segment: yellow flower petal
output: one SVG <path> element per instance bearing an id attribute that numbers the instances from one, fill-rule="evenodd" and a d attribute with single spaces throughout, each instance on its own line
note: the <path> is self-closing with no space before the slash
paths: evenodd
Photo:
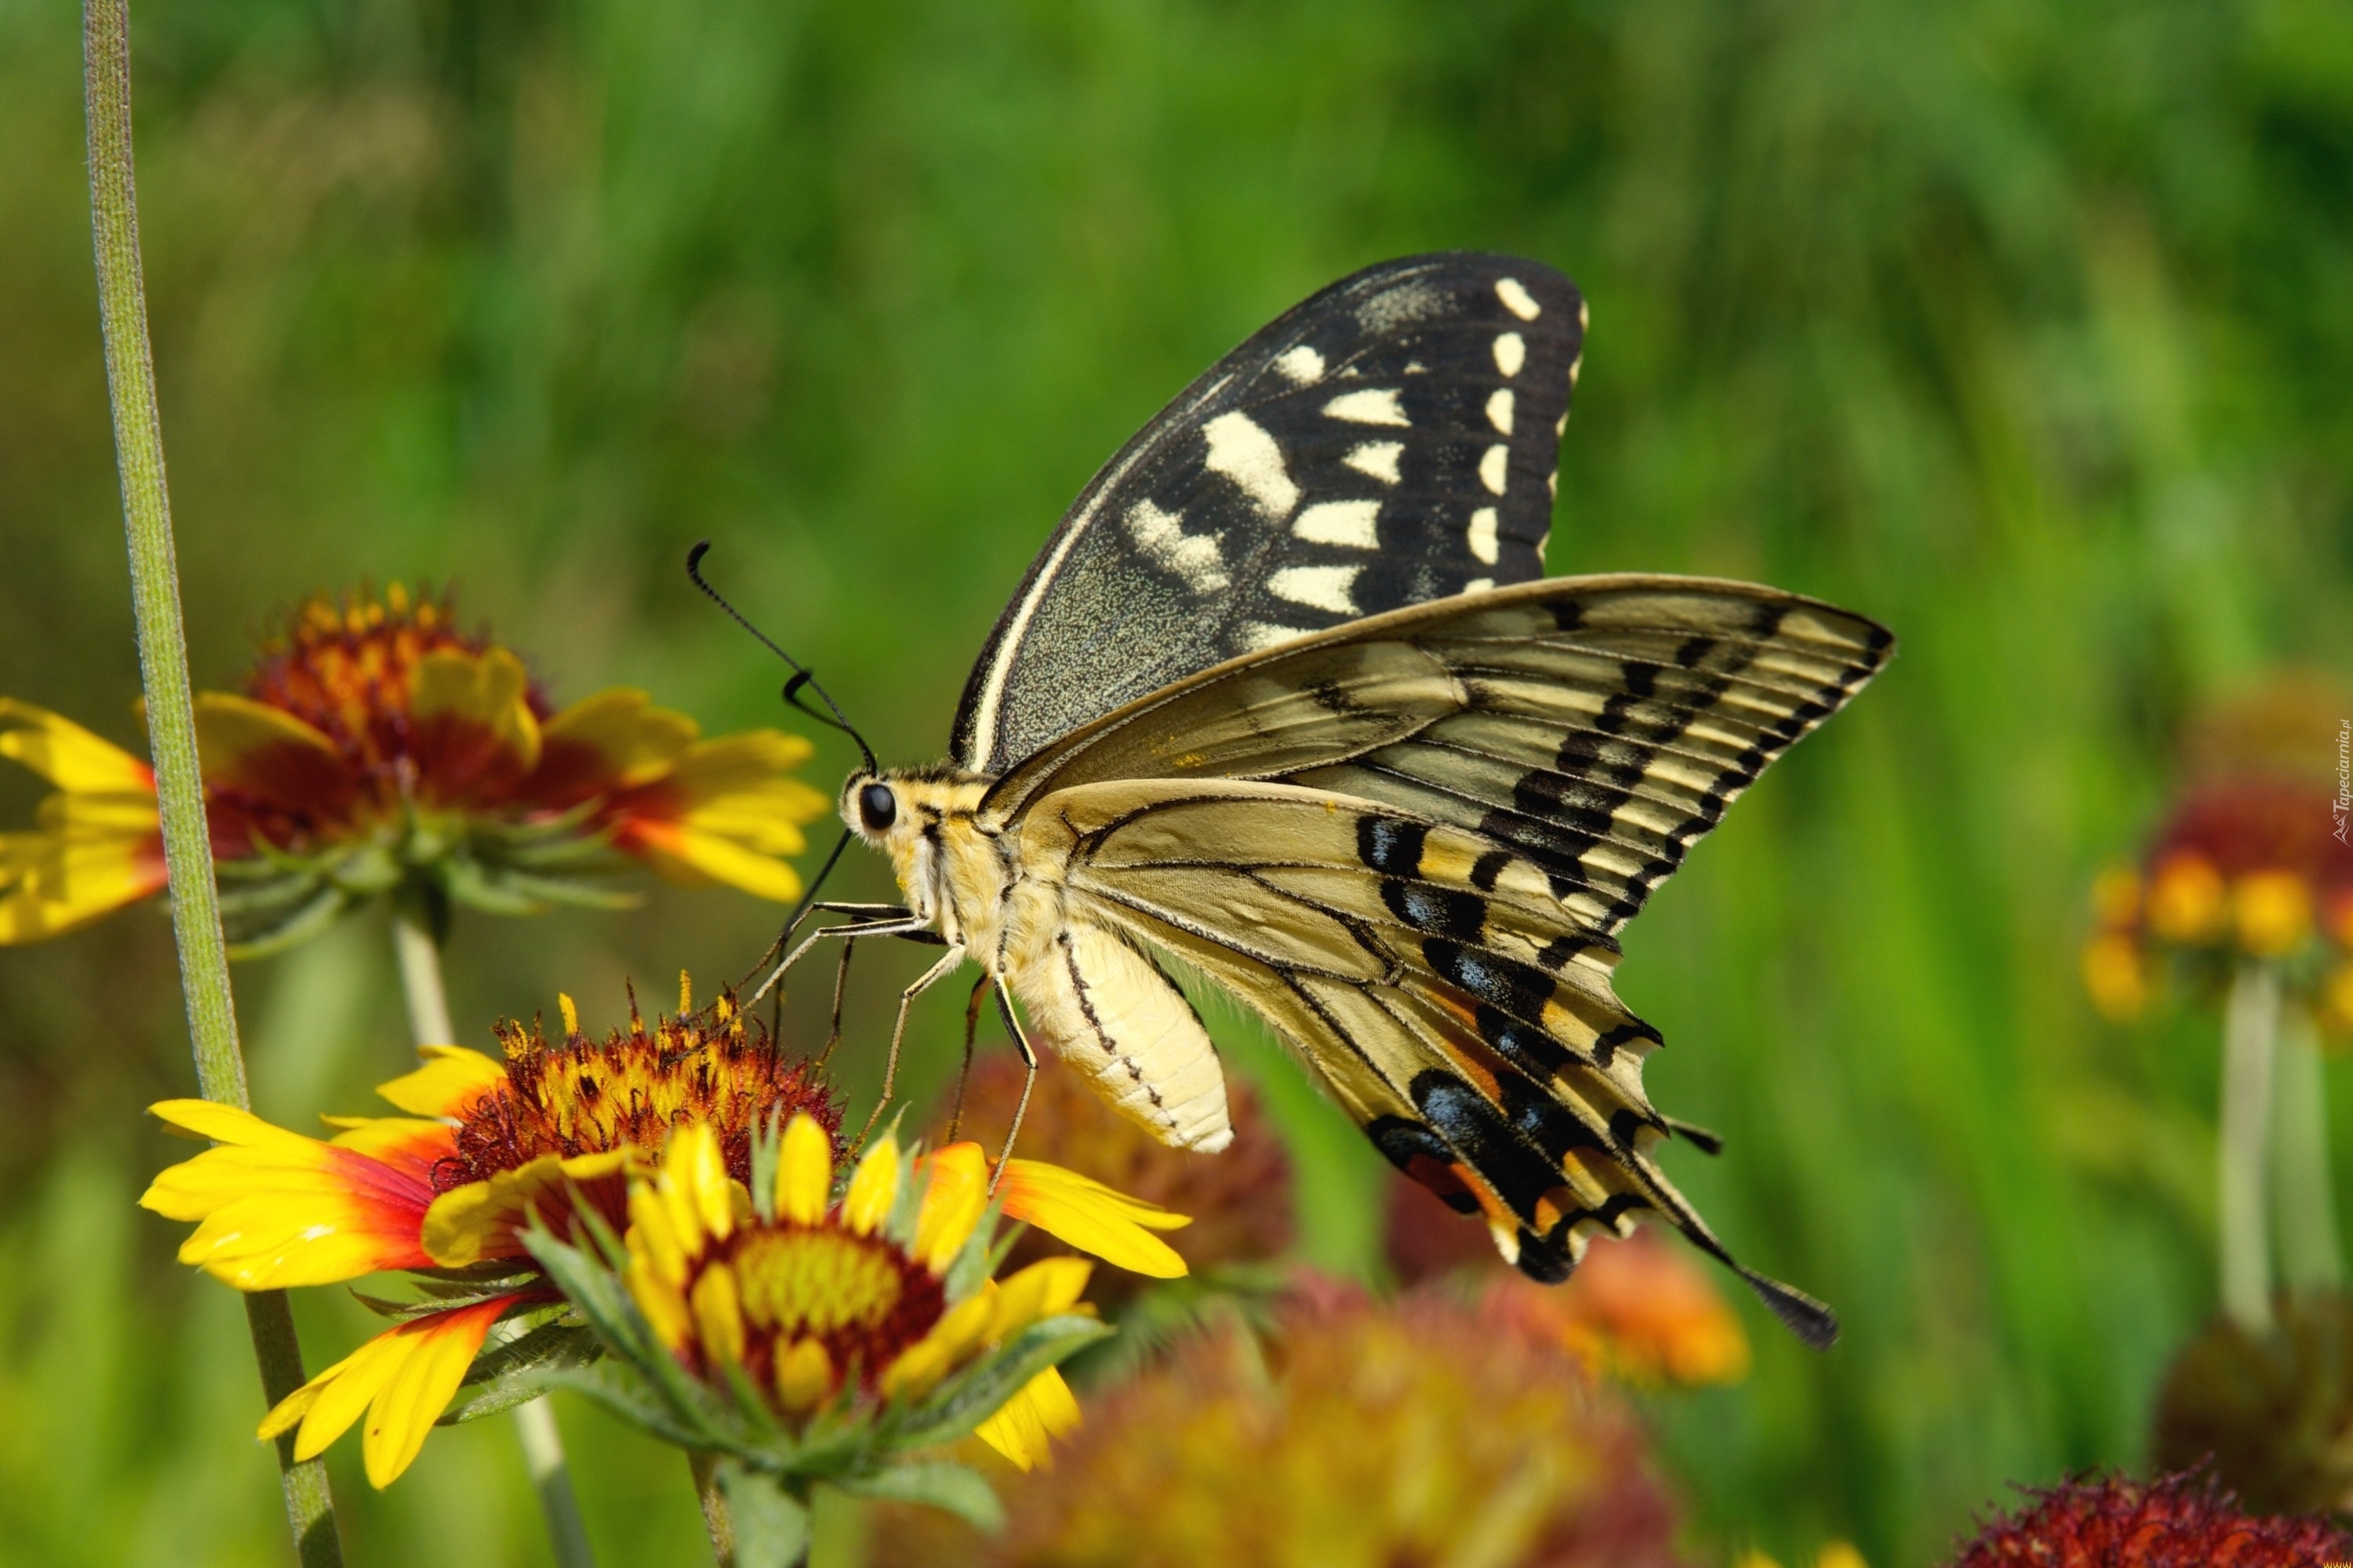
<path id="1" fill-rule="evenodd" d="M 234 694 L 207 692 L 195 696 L 195 717 L 201 768 L 207 783 L 245 784 L 253 781 L 248 766 L 276 747 L 283 747 L 340 771 L 345 767 L 341 752 L 325 734 L 283 709 Z"/>
<path id="2" fill-rule="evenodd" d="M 430 1044 L 418 1048 L 425 1065 L 376 1087 L 377 1094 L 402 1110 L 424 1117 L 458 1117 L 481 1096 L 507 1081 L 505 1065 L 482 1053 L 450 1044 Z"/>
<path id="3" fill-rule="evenodd" d="M 0 834 L 0 945 L 31 943 L 58 936 L 153 895 L 165 885 L 159 828 L 153 825 L 152 799 L 145 806 L 145 818 L 115 831 L 62 832 Z"/>
<path id="4" fill-rule="evenodd" d="M 823 1128 L 806 1113 L 797 1113 L 784 1131 L 776 1172 L 776 1209 L 780 1218 L 795 1224 L 814 1224 L 822 1220 L 828 1205 L 832 1178 L 830 1140 Z"/>
<path id="5" fill-rule="evenodd" d="M 990 1342 L 1000 1342 L 1043 1319 L 1070 1311 L 1078 1302 L 1094 1266 L 1083 1258 L 1056 1257 L 1035 1262 L 998 1283 L 994 1313 L 987 1333 Z"/>
<path id="6" fill-rule="evenodd" d="M 497 1317 L 517 1298 L 510 1296 L 411 1320 L 380 1335 L 312 1379 L 267 1414 L 257 1434 L 265 1442 L 301 1423 L 295 1451 L 301 1458 L 316 1457 L 366 1411 L 363 1453 L 369 1479 L 378 1489 L 389 1485 L 412 1463 L 431 1426 L 447 1407 Z"/>
<path id="7" fill-rule="evenodd" d="M 731 837 L 677 821 L 639 821 L 629 824 L 620 846 L 638 853 L 659 875 L 681 885 L 693 886 L 717 882 L 775 902 L 791 902 L 798 897 L 804 885 L 797 872 L 781 859 L 751 849 Z M 806 843 L 797 842 L 783 853 L 799 853 Z"/>
<path id="8" fill-rule="evenodd" d="M 574 742 L 595 749 L 610 777 L 609 788 L 627 789 L 641 786 L 668 774 L 699 737 L 698 726 L 688 715 L 652 705 L 646 692 L 618 687 L 592 694 L 553 716 L 542 729 L 544 747 Z"/>
<path id="9" fill-rule="evenodd" d="M 682 1349 L 691 1338 L 692 1319 L 678 1281 L 663 1277 L 659 1266 L 634 1247 L 625 1281 L 644 1317 L 666 1348 L 675 1352 Z"/>
<path id="10" fill-rule="evenodd" d="M 988 1203 L 987 1161 L 978 1144 L 967 1141 L 947 1146 L 923 1157 L 919 1167 L 927 1179 L 918 1216 L 913 1254 L 935 1275 L 944 1274 L 971 1235 Z"/>
<path id="11" fill-rule="evenodd" d="M 785 860 L 807 847 L 797 824 L 826 814 L 831 801 L 790 773 L 808 758 L 811 747 L 804 737 L 762 729 L 699 743 L 680 758 L 672 770 L 639 792 L 615 802 L 619 848 L 638 855 L 666 878 L 690 885 L 714 880 L 780 902 L 798 897 L 803 884 Z"/>
<path id="12" fill-rule="evenodd" d="M 886 1222 L 895 1203 L 901 1172 L 901 1160 L 895 1138 L 886 1131 L 860 1160 L 852 1176 L 844 1198 L 842 1221 L 854 1234 L 871 1235 Z"/>
<path id="13" fill-rule="evenodd" d="M 641 1255 L 656 1275 L 673 1287 L 681 1287 L 686 1277 L 688 1257 L 684 1242 L 671 1218 L 670 1209 L 651 1182 L 632 1182 L 628 1200 L 631 1224 L 627 1242 L 633 1255 Z"/>
<path id="14" fill-rule="evenodd" d="M 828 1355 L 820 1340 L 804 1339 L 796 1341 L 776 1358 L 775 1376 L 779 1401 L 789 1413 L 800 1414 L 815 1407 L 831 1390 L 833 1373 Z"/>
<path id="15" fill-rule="evenodd" d="M 697 1335 L 706 1355 L 722 1363 L 740 1363 L 744 1354 L 744 1331 L 738 1287 L 732 1269 L 724 1262 L 715 1261 L 706 1266 L 693 1287 L 689 1301 Z"/>
<path id="16" fill-rule="evenodd" d="M 175 1130 L 226 1145 L 309 1145 L 317 1141 L 271 1124 L 248 1110 L 201 1098 L 180 1098 L 151 1104 L 148 1112 Z"/>
<path id="17" fill-rule="evenodd" d="M 180 1100 L 153 1107 L 158 1117 L 187 1131 L 219 1139 L 219 1146 L 161 1171 L 139 1202 L 166 1218 L 199 1222 L 178 1255 L 244 1291 L 339 1282 L 384 1269 L 422 1266 L 427 1260 L 418 1245 L 418 1224 L 433 1194 L 427 1176 L 432 1150 L 417 1147 L 421 1135 L 446 1139 L 448 1131 L 438 1124 L 396 1123 L 361 1129 L 355 1141 L 374 1148 L 331 1144 L 280 1129 L 242 1110 L 197 1100 Z"/>
<path id="18" fill-rule="evenodd" d="M 68 793 L 143 793 L 153 798 L 153 772 L 144 762 L 90 731 L 50 711 L 13 699 L 0 698 L 0 755 L 22 764 Z"/>
<path id="19" fill-rule="evenodd" d="M 483 725 L 526 768 L 536 765 L 542 751 L 543 736 L 527 703 L 528 677 L 519 659 L 506 648 L 494 647 L 479 656 L 448 647 L 434 650 L 418 662 L 412 675 L 410 706 L 412 717 L 419 722 L 443 716 Z"/>
<path id="20" fill-rule="evenodd" d="M 423 1326 L 413 1337 L 417 1341 L 373 1402 L 364 1428 L 363 1453 L 365 1472 L 374 1488 L 385 1489 L 412 1464 L 432 1427 L 455 1396 L 467 1371 L 510 1297 L 416 1321 Z"/>
<path id="21" fill-rule="evenodd" d="M 985 1282 L 981 1289 L 944 1313 L 924 1338 L 902 1352 L 884 1372 L 878 1383 L 885 1397 L 920 1397 L 980 1344 L 995 1316 L 997 1289 L 994 1282 Z"/>
<path id="22" fill-rule="evenodd" d="M 543 1156 L 512 1171 L 442 1193 L 426 1213 L 422 1228 L 422 1247 L 438 1266 L 463 1267 L 490 1255 L 515 1255 L 520 1245 L 514 1238 L 535 1213 L 547 1220 L 568 1210 L 570 1185 L 626 1171 L 631 1157 L 627 1150 L 569 1157 Z"/>
<path id="23" fill-rule="evenodd" d="M 1081 1413 L 1068 1386 L 1057 1369 L 1050 1368 L 1039 1373 L 994 1414 L 976 1428 L 975 1434 L 1024 1471 L 1050 1463 L 1050 1439 L 1075 1429 L 1081 1424 Z"/>
<path id="24" fill-rule="evenodd" d="M 999 1190 L 1005 1215 L 1029 1224 L 1064 1242 L 1130 1271 L 1154 1277 L 1178 1277 L 1188 1272 L 1184 1258 L 1150 1231 L 1180 1228 L 1190 1219 L 1130 1197 L 1077 1172 L 1040 1161 L 1008 1160 Z"/>
<path id="25" fill-rule="evenodd" d="M 696 1121 L 685 1124 L 673 1131 L 664 1160 L 662 1179 L 691 1209 L 701 1233 L 723 1240 L 733 1230 L 734 1217 L 730 1182 L 716 1134 L 707 1123 Z"/>
<path id="26" fill-rule="evenodd" d="M 666 783 L 681 793 L 689 811 L 711 811 L 723 816 L 732 811 L 781 810 L 786 822 L 812 821 L 831 810 L 828 799 L 791 775 L 813 755 L 812 745 L 805 736 L 763 728 L 699 742 L 681 759 Z"/>

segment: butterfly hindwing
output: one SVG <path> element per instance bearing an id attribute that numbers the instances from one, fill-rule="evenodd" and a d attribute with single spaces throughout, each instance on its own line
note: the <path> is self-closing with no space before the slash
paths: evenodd
<path id="1" fill-rule="evenodd" d="M 1406 258 L 1356 273 L 1293 309 L 1218 363 L 1139 433 L 1092 482 L 1038 556 L 974 667 L 954 725 L 952 750 L 961 767 L 993 774 L 1091 720 L 1215 663 L 1288 638 L 1465 589 L 1538 577 L 1551 518 L 1558 442 L 1582 343 L 1585 305 L 1567 279 L 1536 262 L 1473 252 Z"/>
<path id="2" fill-rule="evenodd" d="M 1670 1130 L 1641 1090 L 1641 1064 L 1659 1037 L 1618 1001 L 1608 983 L 1616 945 L 1580 927 L 1554 897 L 1543 868 L 1469 831 L 1293 785 L 1222 781 L 1106 781 L 1058 791 L 1039 800 L 1022 834 L 1025 868 L 1061 888 L 1064 917 L 1078 926 L 1105 927 L 1182 959 L 1261 1013 L 1393 1163 L 1461 1210 L 1482 1213 L 1505 1254 L 1539 1279 L 1565 1276 L 1593 1234 L 1625 1234 L 1640 1212 L 1657 1212 L 1718 1256 L 1725 1251 L 1651 1160 L 1650 1149 Z M 1760 1280 L 1757 1287 L 1811 1340 L 1833 1332 L 1826 1311 L 1787 1287 Z"/>

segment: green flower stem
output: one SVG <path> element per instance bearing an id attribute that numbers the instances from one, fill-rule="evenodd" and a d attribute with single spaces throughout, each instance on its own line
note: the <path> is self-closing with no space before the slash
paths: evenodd
<path id="1" fill-rule="evenodd" d="M 2253 1333 L 2266 1331 L 2272 1321 L 2265 1182 L 2275 1057 L 2281 1012 L 2279 974 L 2269 963 L 2252 959 L 2242 963 L 2234 977 L 2226 1004 L 2218 1159 L 2221 1297 L 2225 1312 Z"/>
<path id="2" fill-rule="evenodd" d="M 128 0 L 88 0 L 85 8 L 85 93 L 95 262 L 106 364 L 132 581 L 135 620 L 177 949 L 200 1092 L 209 1099 L 244 1108 L 248 1105 L 204 803 L 139 249 L 133 160 Z M 303 1568 L 339 1566 L 343 1556 L 324 1464 L 294 1459 L 292 1433 L 276 1444 L 289 1521 Z M 244 1298 L 265 1396 L 274 1405 L 306 1382 L 299 1345 L 284 1293 L 271 1290 Z"/>
<path id="3" fill-rule="evenodd" d="M 717 1478 L 717 1456 L 709 1450 L 693 1449 L 688 1453 L 691 1472 L 718 1568 L 736 1568 L 735 1539 L 731 1513 Z"/>
<path id="4" fill-rule="evenodd" d="M 2272 1175 L 2282 1284 L 2294 1290 L 2335 1290 L 2342 1285 L 2345 1271 L 2338 1234 L 2328 1149 L 2325 1072 L 2316 1025 L 2306 1009 L 2291 1007 L 2283 1022 L 2274 1105 L 2276 1122 Z"/>
<path id="5" fill-rule="evenodd" d="M 547 1399 L 542 1396 L 517 1407 L 513 1412 L 528 1470 L 543 1514 L 558 1568 L 594 1568 L 595 1559 L 570 1477 L 561 1434 Z M 420 1046 L 456 1044 L 438 946 L 424 915 L 406 899 L 395 898 L 392 926 L 394 944 L 414 1041 Z"/>
<path id="6" fill-rule="evenodd" d="M 396 904 L 392 925 L 393 940 L 414 1042 L 419 1046 L 455 1044 L 456 1037 L 448 1001 L 438 945 L 424 919 L 404 903 Z"/>

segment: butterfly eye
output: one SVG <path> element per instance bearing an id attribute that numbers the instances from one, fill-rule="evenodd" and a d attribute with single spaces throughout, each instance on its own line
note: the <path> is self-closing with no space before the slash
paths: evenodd
<path id="1" fill-rule="evenodd" d="M 888 830 L 896 820 L 895 796 L 888 787 L 874 782 L 862 788 L 859 796 L 859 808 L 861 821 L 869 832 L 879 833 Z"/>

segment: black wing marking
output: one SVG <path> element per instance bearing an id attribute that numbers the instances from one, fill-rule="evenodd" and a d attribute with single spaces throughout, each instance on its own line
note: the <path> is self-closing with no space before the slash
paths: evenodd
<path id="1" fill-rule="evenodd" d="M 1220 361 L 1166 408 L 1094 478 L 1038 556 L 973 669 L 955 721 L 951 751 L 962 767 L 994 774 L 1091 720 L 1212 664 L 1298 635 L 1469 589 L 1538 577 L 1552 515 L 1557 448 L 1582 344 L 1585 303 L 1567 278 L 1535 261 L 1468 252 L 1408 258 L 1359 271 L 1293 309 Z"/>

